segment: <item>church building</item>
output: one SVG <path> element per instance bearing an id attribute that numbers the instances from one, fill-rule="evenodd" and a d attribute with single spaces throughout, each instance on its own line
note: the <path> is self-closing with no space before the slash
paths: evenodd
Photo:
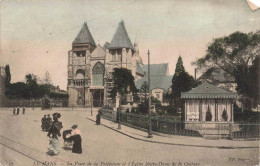
<path id="1" fill-rule="evenodd" d="M 132 71 L 132 74 L 135 78 L 137 80 L 144 76 L 144 73 L 142 67 L 143 63 L 141 58 L 139 55 L 139 51 L 137 43 L 133 45 L 129 37 L 127 32 L 123 21 L 121 21 L 110 43 L 106 42 L 104 46 L 95 43 L 95 42 L 86 23 L 85 23 L 73 42 L 72 45 L 72 49 L 68 53 L 68 75 L 67 90 L 69 97 L 69 106 L 75 107 L 80 106 L 90 106 L 92 102 L 94 107 L 100 107 L 104 105 L 108 102 L 112 100 L 110 93 L 113 87 L 113 82 L 112 73 L 114 68 L 119 68 L 121 67 L 126 68 Z"/>

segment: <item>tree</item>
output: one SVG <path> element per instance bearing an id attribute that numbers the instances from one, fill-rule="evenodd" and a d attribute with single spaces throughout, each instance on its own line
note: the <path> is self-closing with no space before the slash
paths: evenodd
<path id="1" fill-rule="evenodd" d="M 197 84 L 193 77 L 186 72 L 183 65 L 182 57 L 180 55 L 179 57 L 176 66 L 175 73 L 172 79 L 172 94 L 173 98 L 180 98 L 181 96 L 181 92 L 186 92 L 190 90 L 197 85 Z"/>
<path id="2" fill-rule="evenodd" d="M 149 85 L 146 81 L 144 82 L 143 82 L 140 88 L 140 91 L 141 101 L 145 101 L 148 100 L 149 92 Z"/>
<path id="3" fill-rule="evenodd" d="M 252 66 L 249 67 L 248 82 L 249 87 L 249 91 L 247 95 L 250 97 L 255 98 L 253 99 L 259 100 L 260 91 L 259 86 L 260 74 L 259 69 L 260 71 L 260 63 L 259 65 L 260 60 L 260 56 L 257 56 L 253 62 Z"/>
<path id="4" fill-rule="evenodd" d="M 5 85 L 7 89 L 9 87 L 11 83 L 11 76 L 10 69 L 9 65 L 6 65 L 5 68 Z"/>
<path id="5" fill-rule="evenodd" d="M 50 86 L 52 85 L 52 81 L 51 76 L 47 70 L 43 78 L 42 77 L 42 81 L 41 81 L 44 86 L 45 91 L 45 95 L 46 94 L 50 95 L 51 91 L 50 93 Z"/>
<path id="6" fill-rule="evenodd" d="M 260 33 L 259 31 L 255 33 L 245 33 L 237 32 L 233 33 L 228 36 L 215 39 L 213 41 L 208 47 L 206 55 L 203 57 L 198 59 L 194 64 L 198 66 L 202 71 L 206 71 L 211 70 L 212 72 L 215 70 L 222 70 L 228 74 L 234 77 L 237 84 L 237 91 L 241 94 L 248 96 L 250 96 L 249 74 L 250 67 L 253 63 L 256 57 L 260 55 Z"/>
<path id="7" fill-rule="evenodd" d="M 127 92 L 129 86 L 130 89 L 130 93 L 131 91 L 133 95 L 134 94 L 137 92 L 137 87 L 136 89 L 134 78 L 130 70 L 129 70 L 125 68 L 114 68 L 113 75 L 114 82 L 114 86 L 111 92 L 112 97 L 114 98 L 118 92 L 121 96 L 124 96 Z"/>
<path id="8" fill-rule="evenodd" d="M 27 74 L 25 77 L 27 86 L 28 86 L 30 98 L 35 98 L 42 97 L 44 93 L 44 91 L 43 86 L 39 86 L 37 82 L 38 78 L 36 75 L 32 74 Z"/>
<path id="9" fill-rule="evenodd" d="M 139 112 L 143 114 L 147 114 L 148 113 L 149 105 L 148 96 L 149 98 L 149 85 L 146 81 L 144 82 L 143 82 L 140 88 L 141 103 L 138 106 Z"/>

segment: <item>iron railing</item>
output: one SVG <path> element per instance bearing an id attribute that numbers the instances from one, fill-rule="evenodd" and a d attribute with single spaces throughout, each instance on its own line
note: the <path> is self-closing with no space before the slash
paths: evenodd
<path id="1" fill-rule="evenodd" d="M 247 123 L 215 122 L 198 122 L 200 121 L 192 122 L 183 122 L 173 118 L 161 117 L 155 117 L 157 116 L 151 118 L 152 124 L 152 131 L 154 132 L 173 135 L 192 136 L 196 137 L 209 136 L 222 137 L 234 139 L 238 139 L 243 138 L 241 139 L 254 138 L 260 138 L 259 134 L 260 126 L 259 122 L 251 123 L 247 122 Z M 144 130 L 148 130 L 148 116 L 121 112 L 120 115 L 121 123 L 131 127 L 138 128 Z M 105 109 L 101 108 L 103 118 L 116 122 L 116 118 L 117 114 L 116 111 L 110 110 Z"/>

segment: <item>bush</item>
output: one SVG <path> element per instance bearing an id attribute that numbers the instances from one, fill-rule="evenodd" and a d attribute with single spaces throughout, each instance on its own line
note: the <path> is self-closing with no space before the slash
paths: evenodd
<path id="1" fill-rule="evenodd" d="M 102 107 L 102 109 L 111 110 L 113 110 L 113 107 L 111 107 L 107 105 L 106 105 Z"/>

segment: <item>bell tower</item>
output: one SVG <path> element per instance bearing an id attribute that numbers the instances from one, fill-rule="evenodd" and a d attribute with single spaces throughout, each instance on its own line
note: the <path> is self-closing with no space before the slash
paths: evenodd
<path id="1" fill-rule="evenodd" d="M 96 47 L 96 45 L 87 25 L 87 23 L 84 23 L 82 28 L 75 39 L 72 44 L 72 48 L 73 49 L 68 52 L 68 76 L 67 89 L 69 96 L 69 106 L 75 107 L 78 106 L 86 106 L 90 104 L 90 83 L 91 79 L 90 72 L 90 60 L 91 54 Z"/>

